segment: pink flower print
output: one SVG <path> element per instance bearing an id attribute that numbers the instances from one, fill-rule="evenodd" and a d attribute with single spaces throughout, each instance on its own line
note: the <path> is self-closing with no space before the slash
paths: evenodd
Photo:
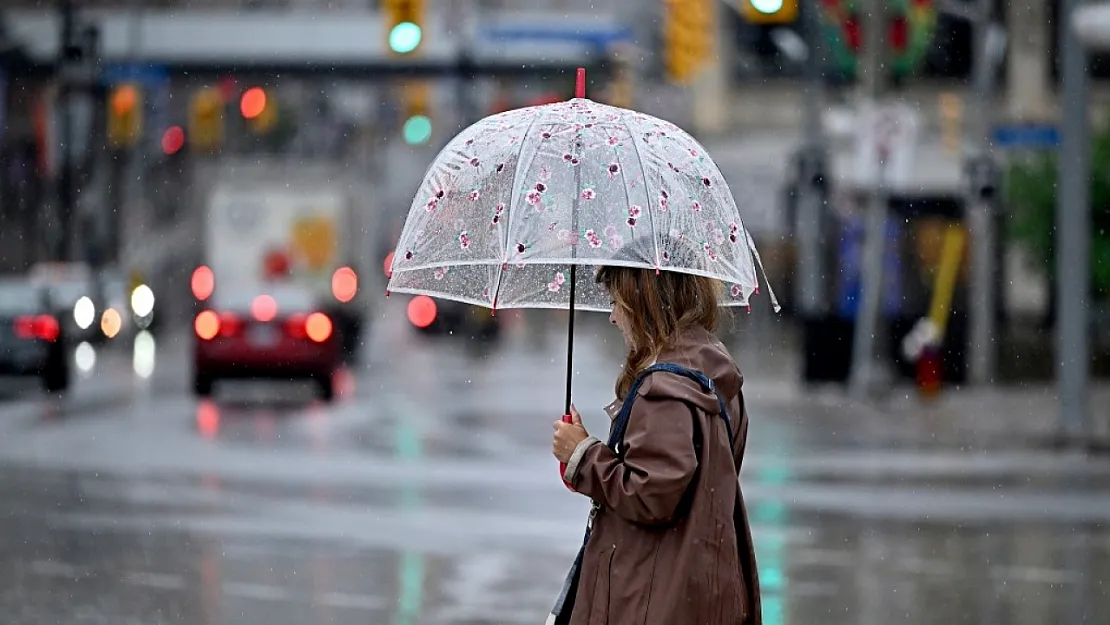
<path id="1" fill-rule="evenodd" d="M 475 201 L 479 199 L 481 194 L 478 190 L 475 190 L 470 193 L 469 198 L 471 202 Z"/>
<path id="2" fill-rule="evenodd" d="M 467 231 L 464 230 L 459 234 L 458 239 L 461 249 L 465 250 L 469 248 L 470 244 L 470 239 Z"/>
<path id="3" fill-rule="evenodd" d="M 697 157 L 698 156 L 698 152 L 694 149 L 690 149 L 688 150 L 689 154 L 693 157 Z"/>
<path id="4" fill-rule="evenodd" d="M 444 189 L 440 188 L 435 190 L 434 195 L 435 199 L 441 199 L 444 197 L 445 193 Z"/>
<path id="5" fill-rule="evenodd" d="M 587 188 L 582 190 L 580 195 L 582 199 L 586 200 L 590 200 L 595 199 L 596 195 L 595 191 L 591 188 Z"/>
<path id="6" fill-rule="evenodd" d="M 660 196 L 665 199 L 669 199 L 669 194 L 667 190 L 665 189 L 661 189 L 660 192 Z"/>
<path id="7" fill-rule="evenodd" d="M 602 240 L 593 229 L 590 229 L 585 232 L 585 236 L 591 248 L 599 248 L 602 244 Z M 616 231 L 611 226 L 606 229 L 607 235 L 612 228 L 614 235 Z"/>
<path id="8" fill-rule="evenodd" d="M 573 166 L 577 166 L 580 162 L 578 158 L 571 158 L 569 163 Z"/>
<path id="9" fill-rule="evenodd" d="M 605 236 L 611 238 L 617 236 L 617 226 L 605 226 Z"/>
<path id="10" fill-rule="evenodd" d="M 535 206 L 539 204 L 541 199 L 541 193 L 535 190 L 531 190 L 526 193 L 525 200 L 530 205 Z"/>
<path id="11" fill-rule="evenodd" d="M 432 198 L 427 201 L 425 208 L 426 212 L 430 213 L 435 211 L 439 202 L 436 198 Z"/>
<path id="12" fill-rule="evenodd" d="M 550 132 L 543 132 L 540 137 L 544 140 L 550 139 L 552 135 L 551 134 Z"/>
<path id="13" fill-rule="evenodd" d="M 551 176 L 551 172 L 545 167 L 541 167 L 540 171 L 538 172 L 538 176 L 539 180 L 544 181 L 549 180 Z"/>
<path id="14" fill-rule="evenodd" d="M 553 282 L 559 285 L 565 284 L 565 277 L 563 272 L 558 272 L 554 275 Z"/>
<path id="15" fill-rule="evenodd" d="M 472 146 L 474 142 L 474 139 L 469 139 L 465 142 L 465 146 L 468 147 Z"/>
<path id="16" fill-rule="evenodd" d="M 480 163 L 479 159 L 475 157 L 475 158 L 470 159 L 469 164 L 473 167 L 477 167 Z"/>
<path id="17" fill-rule="evenodd" d="M 609 237 L 609 243 L 610 247 L 614 249 L 620 249 L 623 245 L 623 241 L 622 237 L 618 235 L 613 236 Z"/>
<path id="18" fill-rule="evenodd" d="M 448 269 L 444 267 L 434 269 L 434 278 L 437 280 L 442 280 L 447 273 Z"/>
<path id="19" fill-rule="evenodd" d="M 534 190 L 540 193 L 544 193 L 547 189 L 547 185 L 543 182 L 537 182 L 534 186 Z"/>
<path id="20" fill-rule="evenodd" d="M 642 210 L 640 206 L 636 205 L 631 205 L 628 210 L 629 217 L 634 218 L 639 218 L 641 214 Z"/>
<path id="21" fill-rule="evenodd" d="M 736 233 L 738 231 L 739 225 L 734 222 L 730 222 L 728 227 L 731 234 L 732 233 Z"/>
<path id="22" fill-rule="evenodd" d="M 664 250 L 663 250 L 661 255 L 664 262 L 666 262 L 670 260 L 670 255 L 668 251 Z"/>
<path id="23" fill-rule="evenodd" d="M 526 249 L 526 245 L 519 241 L 516 247 L 517 254 L 524 254 L 524 253 Z"/>
<path id="24" fill-rule="evenodd" d="M 705 243 L 703 247 L 708 257 L 712 261 L 717 261 L 718 257 L 716 252 L 714 251 L 709 243 Z"/>
<path id="25" fill-rule="evenodd" d="M 738 225 L 734 223 L 729 223 L 729 238 L 730 242 L 734 244 L 738 242 Z"/>
<path id="26" fill-rule="evenodd" d="M 670 170 L 676 173 L 680 171 L 678 167 L 673 164 L 672 162 L 667 162 L 668 166 Z"/>
<path id="27" fill-rule="evenodd" d="M 570 153 L 564 153 L 562 157 L 562 161 L 569 163 L 572 161 L 573 157 Z"/>
<path id="28" fill-rule="evenodd" d="M 608 139 L 608 145 L 613 146 L 614 146 L 618 145 L 620 141 L 619 140 L 616 136 L 610 136 Z"/>
<path id="29" fill-rule="evenodd" d="M 547 288 L 549 292 L 558 292 L 561 288 L 561 284 L 554 281 L 547 283 Z"/>
<path id="30" fill-rule="evenodd" d="M 629 227 L 635 227 L 637 223 L 637 219 L 633 217 L 629 217 L 626 221 Z"/>
<path id="31" fill-rule="evenodd" d="M 711 187 L 711 180 L 707 177 L 703 177 L 702 180 L 702 184 L 707 188 Z"/>
<path id="32" fill-rule="evenodd" d="M 414 252 L 411 250 L 407 250 L 404 256 L 405 260 L 411 260 L 414 256 Z"/>
<path id="33" fill-rule="evenodd" d="M 691 210 L 694 212 L 701 212 L 702 208 L 702 207 L 699 201 L 695 200 L 694 199 L 691 203 Z"/>
<path id="34" fill-rule="evenodd" d="M 614 179 L 620 172 L 620 165 L 614 162 L 609 165 L 607 170 L 609 179 Z"/>
<path id="35" fill-rule="evenodd" d="M 660 209 L 665 212 L 669 211 L 669 200 L 664 196 L 660 196 L 659 201 Z"/>
<path id="36" fill-rule="evenodd" d="M 498 215 L 502 214 L 505 208 L 505 204 L 503 203 L 498 203 L 496 207 L 495 208 L 495 214 Z"/>
<path id="37" fill-rule="evenodd" d="M 742 290 L 739 284 L 734 284 L 731 288 L 731 293 L 732 297 L 736 297 L 737 298 L 742 296 Z"/>
<path id="38" fill-rule="evenodd" d="M 503 172 L 503 171 L 505 167 L 505 163 L 501 162 L 503 163 L 499 163 L 496 167 L 496 172 L 499 173 Z"/>

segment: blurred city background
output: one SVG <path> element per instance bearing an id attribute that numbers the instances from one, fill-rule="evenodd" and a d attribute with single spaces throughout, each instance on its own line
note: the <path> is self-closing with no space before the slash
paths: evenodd
<path id="1" fill-rule="evenodd" d="M 784 309 L 776 315 L 762 294 L 720 331 L 745 372 L 752 435 L 743 475 L 763 582 L 765 623 L 1110 623 L 1110 187 L 1103 173 L 1110 165 L 1110 7 L 1072 0 L 5 0 L 0 7 L 0 531 L 0 621 L 23 624 L 542 623 L 578 545 L 588 504 L 561 487 L 550 452 L 550 423 L 562 412 L 566 312 L 489 310 L 406 295 L 384 296 L 392 249 L 428 164 L 453 135 L 486 115 L 571 97 L 576 67 L 587 67 L 589 98 L 662 117 L 692 132 L 715 159 L 734 194 Z M 624 346 L 603 315 L 579 313 L 575 400 L 592 432 L 602 432 Z"/>

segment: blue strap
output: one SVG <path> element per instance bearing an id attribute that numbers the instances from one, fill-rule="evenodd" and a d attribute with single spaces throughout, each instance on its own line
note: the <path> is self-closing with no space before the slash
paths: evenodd
<path id="1" fill-rule="evenodd" d="M 712 380 L 699 371 L 693 370 L 671 363 L 659 363 L 646 368 L 636 377 L 627 394 L 620 411 L 617 416 L 608 441 L 608 445 L 615 453 L 618 446 L 623 440 L 631 414 L 633 404 L 640 388 L 649 375 L 656 372 L 666 372 L 686 377 L 698 383 L 704 391 L 713 392 L 717 396 L 719 404 L 719 413 L 725 423 L 730 443 L 730 448 L 734 447 L 734 436 L 731 421 L 727 412 L 726 404 L 724 399 L 717 390 Z"/>

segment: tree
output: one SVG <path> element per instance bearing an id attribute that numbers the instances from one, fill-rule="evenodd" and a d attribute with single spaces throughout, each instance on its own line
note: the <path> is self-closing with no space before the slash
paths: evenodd
<path id="1" fill-rule="evenodd" d="M 1005 190 L 1012 217 L 1009 223 L 1009 235 L 1012 240 L 1023 246 L 1037 265 L 1051 280 L 1056 271 L 1055 238 L 1055 220 L 1058 158 L 1055 152 L 1040 154 L 1012 162 L 1008 169 Z M 1110 297 L 1110 129 L 1103 128 L 1093 138 L 1091 169 L 1091 292 L 1096 301 Z"/>

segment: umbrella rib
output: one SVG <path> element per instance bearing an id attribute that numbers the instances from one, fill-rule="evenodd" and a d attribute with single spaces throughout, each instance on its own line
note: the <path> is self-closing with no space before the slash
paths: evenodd
<path id="1" fill-rule="evenodd" d="M 527 167 L 521 167 L 521 160 L 525 146 L 528 142 L 532 129 L 546 114 L 546 110 L 541 109 L 539 113 L 534 117 L 522 136 L 521 144 L 516 159 L 517 167 L 514 174 L 509 203 L 506 208 L 505 227 L 505 234 L 500 263 L 497 270 L 492 295 L 492 309 L 496 310 L 497 300 L 503 276 L 508 260 L 511 230 L 513 225 L 512 217 L 514 212 L 514 208 L 519 198 L 519 182 L 523 173 L 529 169 L 539 150 L 535 151 Z"/>
<path id="2" fill-rule="evenodd" d="M 657 272 L 660 266 L 659 257 L 658 241 L 660 236 L 655 227 L 653 212 L 653 207 L 650 206 L 651 200 L 651 195 L 648 191 L 648 177 L 645 165 L 637 143 L 636 137 L 626 118 L 622 115 L 620 119 L 631 140 L 635 157 L 641 171 L 641 175 L 644 181 L 644 190 L 648 206 L 643 207 L 647 213 L 651 227 L 654 256 L 654 264 Z M 628 195 L 626 188 L 626 202 Z"/>

